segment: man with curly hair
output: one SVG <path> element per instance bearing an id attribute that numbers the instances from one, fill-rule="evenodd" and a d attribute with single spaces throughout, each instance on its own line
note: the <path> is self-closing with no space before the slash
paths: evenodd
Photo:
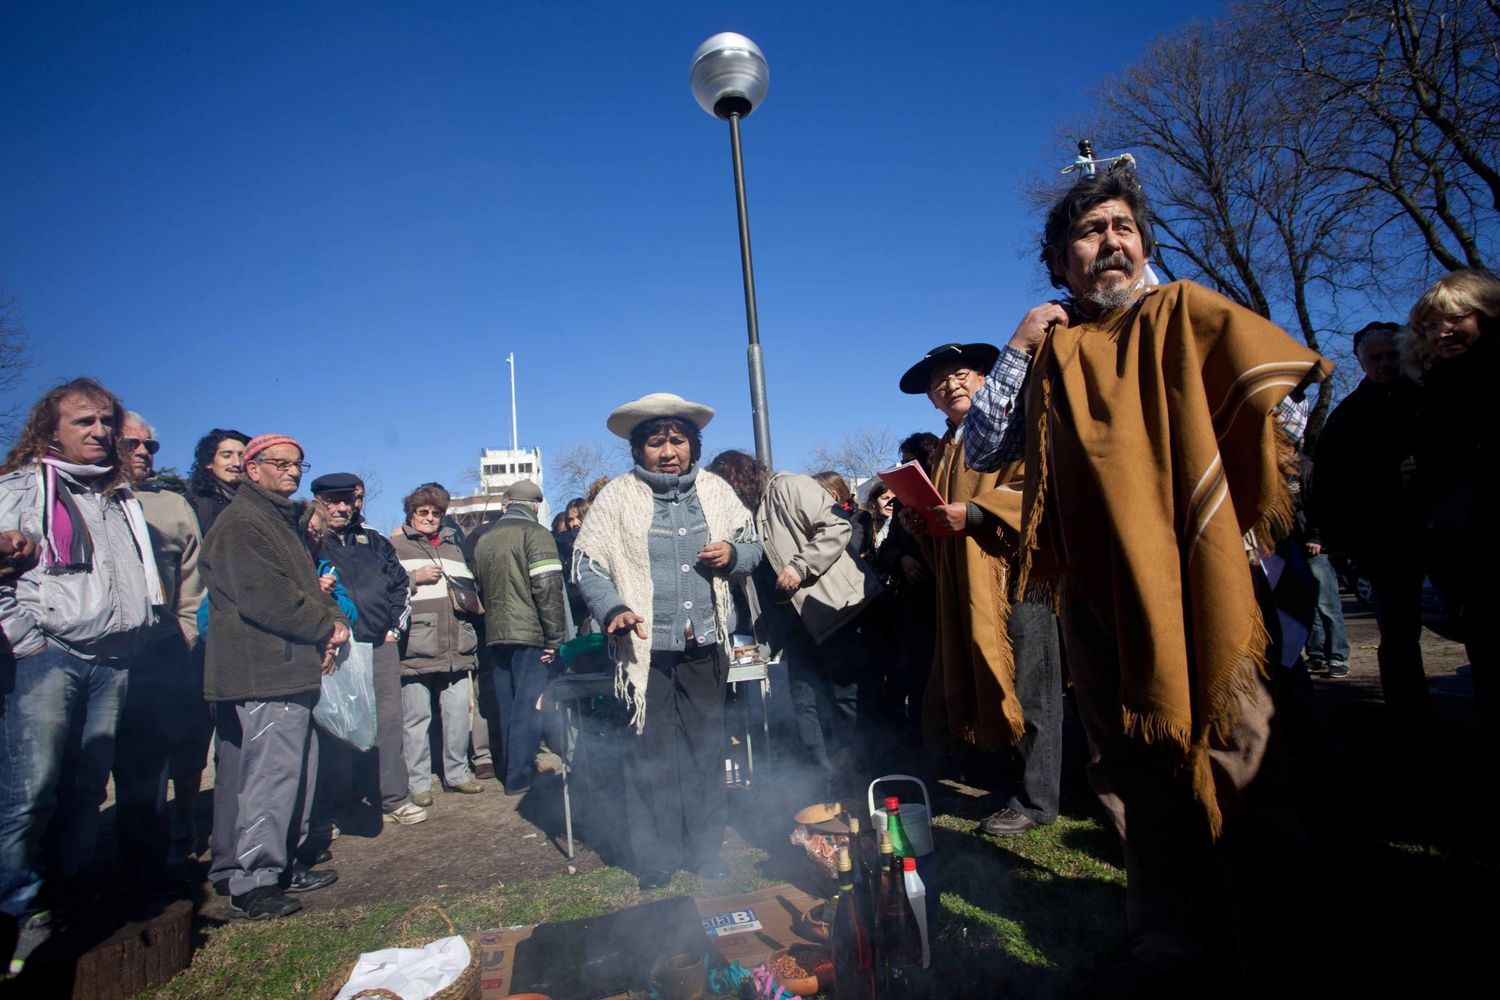
<path id="1" fill-rule="evenodd" d="M 14 578 L 0 581 L 0 674 L 4 679 L 0 716 L 0 912 L 21 926 L 11 970 L 15 971 L 52 932 L 52 905 L 87 902 L 81 875 L 92 858 L 99 806 L 103 803 L 127 681 L 126 665 L 145 643 L 163 598 L 144 515 L 116 458 L 116 435 L 125 421 L 120 401 L 95 380 L 81 377 L 51 390 L 33 407 L 18 440 L 0 467 L 0 533 L 18 532 L 33 541 L 41 555 L 37 563 Z"/>

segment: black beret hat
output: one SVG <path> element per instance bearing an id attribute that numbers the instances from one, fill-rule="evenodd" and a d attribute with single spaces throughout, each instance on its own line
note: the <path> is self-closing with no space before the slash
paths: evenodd
<path id="1" fill-rule="evenodd" d="M 318 477 L 312 481 L 310 489 L 314 495 L 331 492 L 348 491 L 365 485 L 361 479 L 352 473 L 344 472 L 327 473 Z"/>

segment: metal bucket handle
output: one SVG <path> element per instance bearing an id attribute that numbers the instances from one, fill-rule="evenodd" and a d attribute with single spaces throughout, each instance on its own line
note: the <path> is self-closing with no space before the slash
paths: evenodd
<path id="1" fill-rule="evenodd" d="M 891 774 L 874 779 L 870 784 L 867 793 L 867 802 L 870 815 L 872 819 L 876 811 L 875 798 L 875 788 L 883 782 L 906 781 L 915 783 L 921 790 L 930 823 L 933 817 L 932 809 L 925 784 L 921 779 L 914 776 L 902 774 Z"/>

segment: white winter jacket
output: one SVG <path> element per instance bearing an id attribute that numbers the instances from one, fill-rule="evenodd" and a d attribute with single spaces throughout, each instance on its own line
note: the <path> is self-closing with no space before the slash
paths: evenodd
<path id="1" fill-rule="evenodd" d="M 93 546 L 92 566 L 85 570 L 49 568 L 40 563 L 11 583 L 0 584 L 0 626 L 12 654 L 21 658 L 43 651 L 49 643 L 85 660 L 123 659 L 136 653 L 144 644 L 155 618 L 143 562 L 121 504 L 133 496 L 126 486 L 101 491 L 60 471 L 57 478 L 69 488 L 90 534 Z M 0 476 L 0 530 L 19 530 L 41 546 L 43 483 L 38 467 L 34 465 Z"/>

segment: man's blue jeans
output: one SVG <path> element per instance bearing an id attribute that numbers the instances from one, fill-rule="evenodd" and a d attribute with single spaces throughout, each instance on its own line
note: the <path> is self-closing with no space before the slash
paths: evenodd
<path id="1" fill-rule="evenodd" d="M 128 673 L 118 665 L 84 660 L 51 646 L 45 651 L 17 660 L 0 660 L 0 833 L 0 911 L 23 921 L 46 905 L 37 900 L 45 877 L 68 879 L 80 873 L 92 860 L 100 806 L 104 802 L 114 751 L 116 730 L 127 686 Z"/>
<path id="2" fill-rule="evenodd" d="M 1321 554 L 1308 556 L 1307 564 L 1318 585 L 1318 599 L 1306 648 L 1308 659 L 1315 662 L 1346 664 L 1349 658 L 1349 650 L 1336 572 L 1327 557 Z"/>
<path id="3" fill-rule="evenodd" d="M 542 715 L 535 707 L 549 680 L 549 668 L 541 661 L 542 649 L 518 645 L 496 644 L 491 647 L 495 693 L 499 711 L 500 745 L 503 749 L 503 762 L 496 760 L 497 774 L 502 774 L 505 792 L 515 794 L 528 788 L 534 776 L 534 761 L 543 733 Z M 492 745 L 492 753 L 499 749 Z"/>

